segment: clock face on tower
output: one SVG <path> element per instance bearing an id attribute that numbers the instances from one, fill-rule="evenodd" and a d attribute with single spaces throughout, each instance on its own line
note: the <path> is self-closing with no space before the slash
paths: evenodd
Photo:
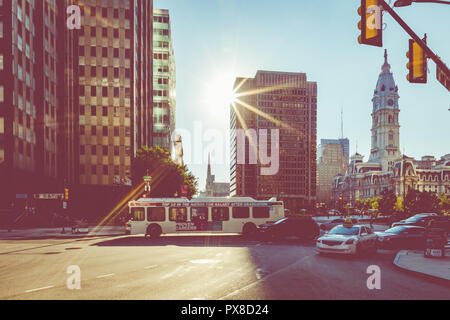
<path id="1" fill-rule="evenodd" d="M 387 103 L 388 103 L 388 106 L 393 106 L 394 105 L 394 101 L 391 99 L 389 99 Z"/>

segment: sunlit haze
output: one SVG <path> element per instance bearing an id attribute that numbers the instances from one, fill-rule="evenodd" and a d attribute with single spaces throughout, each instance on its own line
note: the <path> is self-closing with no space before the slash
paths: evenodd
<path id="1" fill-rule="evenodd" d="M 374 90 L 383 62 L 384 49 L 359 45 L 357 41 L 358 1 L 271 1 L 265 0 L 253 1 L 225 0 L 211 1 L 155 0 L 154 8 L 165 8 L 170 10 L 177 68 L 177 128 L 192 130 L 194 121 L 201 121 L 205 128 L 214 128 L 226 135 L 229 127 L 229 98 L 235 77 L 254 77 L 257 70 L 305 72 L 309 80 L 318 82 L 318 128 L 317 139 L 340 137 L 340 110 L 344 108 L 344 135 L 350 139 L 351 153 L 355 152 L 358 144 L 358 152 L 368 157 L 370 152 L 372 99 Z M 449 105 L 450 101 L 448 92 L 436 81 L 434 63 L 429 64 L 428 83 L 415 85 L 406 81 L 406 58 L 408 35 L 387 14 L 384 21 L 387 25 L 384 34 L 384 46 L 387 50 L 394 78 L 399 88 L 401 152 L 413 157 L 419 158 L 424 155 L 433 155 L 439 158 L 450 151 Z M 450 44 L 448 40 L 447 23 L 450 7 L 446 6 L 416 4 L 410 7 L 395 9 L 420 35 L 427 31 L 429 46 L 447 62 L 450 58 Z M 226 162 L 212 166 L 217 181 L 229 181 L 229 164 Z M 199 179 L 200 189 L 204 188 L 207 162 L 202 165 L 190 165 L 191 169 Z"/>

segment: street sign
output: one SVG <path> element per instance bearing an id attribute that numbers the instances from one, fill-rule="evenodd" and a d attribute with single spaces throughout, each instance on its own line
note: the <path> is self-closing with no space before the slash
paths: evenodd
<path id="1" fill-rule="evenodd" d="M 436 77 L 439 82 L 449 91 L 450 91 L 450 79 L 442 69 L 437 65 L 436 68 Z"/>

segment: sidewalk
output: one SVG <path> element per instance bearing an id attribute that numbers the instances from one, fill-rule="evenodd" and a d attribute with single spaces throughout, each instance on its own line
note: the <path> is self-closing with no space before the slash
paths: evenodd
<path id="1" fill-rule="evenodd" d="M 394 261 L 394 265 L 404 270 L 418 274 L 427 276 L 436 279 L 445 280 L 450 282 L 450 251 L 447 247 L 445 259 L 433 258 L 425 258 L 423 252 L 424 251 L 403 250 L 399 251 Z"/>
<path id="2" fill-rule="evenodd" d="M 61 234 L 62 228 L 48 228 L 17 230 L 12 230 L 12 232 L 8 232 L 8 230 L 2 229 L 0 231 L 0 240 L 17 239 L 33 239 L 40 238 L 38 239 L 53 238 L 80 238 L 88 236 L 114 236 L 125 235 L 125 226 L 104 226 L 99 228 L 93 227 L 88 228 L 89 233 L 72 233 L 70 228 L 65 228 L 65 234 Z"/>

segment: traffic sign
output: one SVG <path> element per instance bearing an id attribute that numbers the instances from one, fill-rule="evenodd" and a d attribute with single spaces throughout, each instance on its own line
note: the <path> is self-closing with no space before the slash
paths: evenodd
<path id="1" fill-rule="evenodd" d="M 450 79 L 444 71 L 437 65 L 436 68 L 436 77 L 439 82 L 449 91 L 450 91 Z"/>

